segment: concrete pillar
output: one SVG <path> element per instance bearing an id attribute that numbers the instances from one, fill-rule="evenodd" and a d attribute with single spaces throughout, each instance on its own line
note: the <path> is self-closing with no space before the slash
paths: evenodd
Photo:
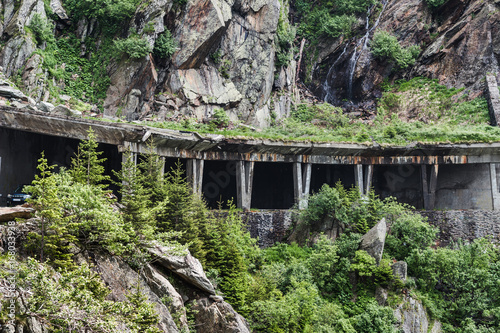
<path id="1" fill-rule="evenodd" d="M 161 167 L 160 174 L 163 179 L 165 172 L 165 164 L 166 158 L 164 157 L 160 157 L 161 165 Z"/>
<path id="2" fill-rule="evenodd" d="M 189 159 L 187 162 L 187 179 L 189 184 L 191 184 L 193 192 L 194 193 L 201 197 L 202 191 L 203 174 L 204 164 L 204 160 L 198 159 Z"/>
<path id="3" fill-rule="evenodd" d="M 492 209 L 495 210 L 500 210 L 500 194 L 497 181 L 496 168 L 496 164 L 494 163 L 490 163 L 490 181 L 491 185 L 492 201 Z"/>
<path id="4" fill-rule="evenodd" d="M 237 195 L 237 207 L 245 210 L 249 210 L 251 206 L 252 187 L 253 183 L 254 165 L 254 161 L 237 161 L 236 166 Z"/>
<path id="5" fill-rule="evenodd" d="M 500 126 L 500 95 L 496 78 L 494 75 L 488 74 L 486 77 L 486 95 L 489 107 L 490 116 L 491 124 L 493 125 Z"/>
<path id="6" fill-rule="evenodd" d="M 366 166 L 366 169 L 364 177 L 364 183 L 365 187 L 364 191 L 364 195 L 367 195 L 372 185 L 373 173 L 373 165 L 370 164 Z"/>
<path id="7" fill-rule="evenodd" d="M 422 188 L 424 204 L 424 209 L 429 210 L 434 209 L 435 205 L 435 194 L 436 190 L 437 182 L 438 171 L 439 165 L 435 164 L 436 165 L 431 165 L 430 172 L 430 179 L 428 178 L 427 165 L 422 164 L 421 168 L 422 184 Z"/>
<path id="8" fill-rule="evenodd" d="M 294 162 L 293 168 L 294 184 L 294 189 L 295 203 L 299 205 L 299 209 L 303 209 L 307 208 L 308 202 L 308 197 L 310 189 L 311 175 L 312 164 L 308 163 Z"/>

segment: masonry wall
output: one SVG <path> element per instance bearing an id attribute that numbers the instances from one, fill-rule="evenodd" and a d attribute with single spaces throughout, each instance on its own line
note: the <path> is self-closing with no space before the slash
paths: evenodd
<path id="1" fill-rule="evenodd" d="M 500 211 L 482 210 L 450 210 L 446 211 L 421 211 L 420 213 L 428 218 L 429 223 L 436 226 L 440 229 L 439 237 L 442 247 L 460 239 L 467 241 L 471 241 L 478 238 L 485 237 L 491 237 L 492 241 L 496 242 L 500 242 Z"/>

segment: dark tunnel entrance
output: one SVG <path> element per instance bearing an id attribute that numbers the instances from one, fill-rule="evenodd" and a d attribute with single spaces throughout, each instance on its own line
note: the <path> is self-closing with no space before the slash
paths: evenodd
<path id="1" fill-rule="evenodd" d="M 345 188 L 349 188 L 354 186 L 355 182 L 354 173 L 354 165 L 337 165 L 317 164 L 313 164 L 311 172 L 311 194 L 317 193 L 321 188 L 323 184 L 327 184 L 333 187 L 339 180 Z"/>
<path id="2" fill-rule="evenodd" d="M 49 165 L 57 165 L 56 171 L 61 167 L 69 168 L 71 165 L 71 160 L 78 148 L 80 140 L 39 134 L 4 128 L 0 128 L 0 205 L 5 204 L 6 195 L 17 187 L 18 185 L 31 183 L 37 171 L 38 160 L 41 156 L 43 150 Z M 115 145 L 99 144 L 98 150 L 104 153 L 99 157 L 107 159 L 103 164 L 105 168 L 105 173 L 112 176 L 112 170 L 119 171 L 121 168 L 121 157 Z"/>
<path id="3" fill-rule="evenodd" d="M 383 198 L 391 196 L 396 198 L 400 202 L 409 204 L 418 209 L 423 209 L 423 201 L 421 175 L 421 166 L 409 164 L 407 165 L 375 165 L 373 175 L 373 187 L 376 194 Z"/>
<path id="4" fill-rule="evenodd" d="M 294 198 L 293 175 L 292 163 L 256 162 L 254 168 L 253 188 L 251 206 L 252 208 L 267 209 L 290 209 L 294 204 Z"/>

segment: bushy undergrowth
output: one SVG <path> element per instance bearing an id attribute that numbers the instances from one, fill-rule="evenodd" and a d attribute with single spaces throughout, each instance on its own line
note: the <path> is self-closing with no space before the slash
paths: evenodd
<path id="1" fill-rule="evenodd" d="M 353 33 L 353 28 L 357 22 L 356 14 L 365 13 L 370 6 L 375 2 L 372 0 L 345 0 L 333 2 L 323 2 L 317 3 L 304 0 L 296 0 L 294 4 L 300 17 L 300 23 L 298 27 L 298 34 L 313 41 L 322 36 L 336 37 L 343 35 L 350 37 Z"/>
<path id="2" fill-rule="evenodd" d="M 377 31 L 374 35 L 371 44 L 372 52 L 375 57 L 382 59 L 386 59 L 396 64 L 398 68 L 405 69 L 414 64 L 420 52 L 420 47 L 417 45 L 413 45 L 405 48 L 400 45 L 396 37 L 385 31 Z"/>

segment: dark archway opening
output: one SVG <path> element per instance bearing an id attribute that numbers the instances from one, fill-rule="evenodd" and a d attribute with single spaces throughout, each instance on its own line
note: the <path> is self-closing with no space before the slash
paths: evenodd
<path id="1" fill-rule="evenodd" d="M 375 191 L 381 198 L 385 198 L 391 196 L 396 198 L 398 202 L 406 203 L 411 205 L 418 209 L 423 208 L 423 202 L 421 176 L 421 165 L 374 165 L 373 182 L 373 187 Z"/>
<path id="2" fill-rule="evenodd" d="M 324 184 L 329 184 L 327 185 L 333 186 L 339 181 L 345 186 L 343 187 L 349 188 L 353 186 L 355 182 L 354 177 L 353 165 L 338 165 L 316 164 L 312 164 L 311 181 L 311 193 L 317 193 Z"/>
<path id="3" fill-rule="evenodd" d="M 204 165 L 202 193 L 208 205 L 208 207 L 214 209 L 219 208 L 219 203 L 225 209 L 229 200 L 233 200 L 233 204 L 237 205 L 236 178 L 236 161 L 213 161 L 205 160 Z"/>
<path id="4" fill-rule="evenodd" d="M 255 162 L 251 208 L 268 209 L 288 209 L 292 207 L 294 203 L 294 195 L 293 174 L 292 163 Z"/>

